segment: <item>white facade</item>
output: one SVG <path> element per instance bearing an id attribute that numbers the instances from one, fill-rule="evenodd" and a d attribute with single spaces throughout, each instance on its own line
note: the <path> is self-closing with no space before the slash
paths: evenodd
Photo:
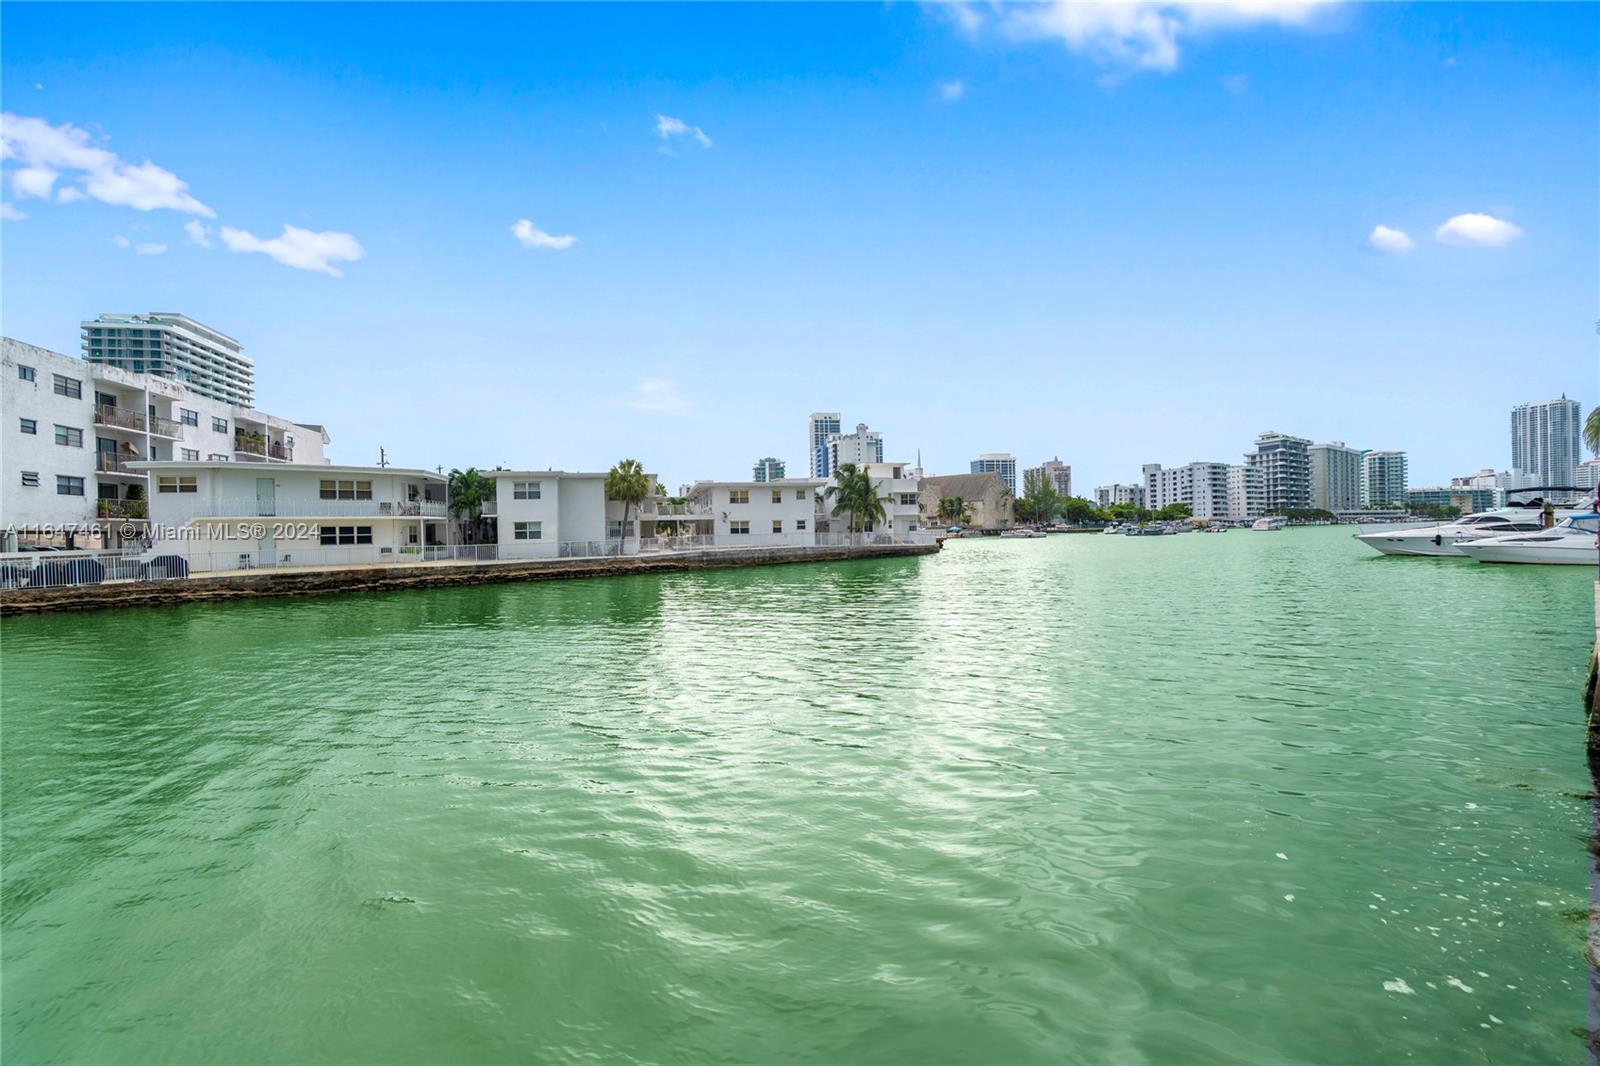
<path id="1" fill-rule="evenodd" d="M 1392 451 L 1369 451 L 1362 458 L 1362 474 L 1360 498 L 1360 506 L 1367 508 L 1379 507 L 1393 503 L 1403 504 L 1407 501 L 1408 461 L 1406 452 Z"/>
<path id="2" fill-rule="evenodd" d="M 1192 517 L 1210 519 L 1226 518 L 1229 513 L 1228 486 L 1228 463 L 1194 462 L 1176 468 L 1164 468 L 1158 464 L 1144 465 L 1146 507 L 1154 512 L 1177 503 L 1189 504 Z"/>
<path id="3" fill-rule="evenodd" d="M 1255 519 L 1265 513 L 1265 498 L 1262 473 L 1258 468 L 1245 464 L 1233 464 L 1228 467 L 1227 517 L 1231 520 Z"/>
<path id="4" fill-rule="evenodd" d="M 1550 487 L 1571 486 L 1578 463 L 1583 459 L 1579 444 L 1581 420 L 1579 403 L 1563 396 L 1557 400 L 1517 405 L 1511 411 L 1511 468 L 1533 474 L 1538 485 Z"/>
<path id="5" fill-rule="evenodd" d="M 754 464 L 752 473 L 754 481 L 763 482 L 784 480 L 786 476 L 786 465 L 782 460 L 774 457 L 763 457 Z"/>
<path id="6" fill-rule="evenodd" d="M 1104 508 L 1120 504 L 1130 504 L 1136 507 L 1144 507 L 1144 489 L 1143 485 L 1115 483 L 1115 484 L 1099 486 L 1095 490 L 1095 502 L 1098 507 Z"/>
<path id="7" fill-rule="evenodd" d="M 807 452 L 809 459 L 810 476 L 814 478 L 825 478 L 831 476 L 831 471 L 828 467 L 828 440 L 835 434 L 840 433 L 842 426 L 840 412 L 816 412 L 811 415 L 808 421 L 808 435 Z"/>
<path id="8" fill-rule="evenodd" d="M 1311 484 L 1310 507 L 1336 512 L 1353 510 L 1360 506 L 1363 450 L 1349 447 L 1341 441 L 1313 444 L 1309 449 L 1310 475 Z"/>
<path id="9" fill-rule="evenodd" d="M 445 478 L 432 472 L 391 468 L 298 464 L 259 464 L 157 461 L 136 464 L 148 474 L 154 490 L 149 501 L 151 552 L 184 556 L 191 572 L 272 566 L 365 564 L 419 559 L 426 544 L 442 542 L 447 534 Z"/>
<path id="10" fill-rule="evenodd" d="M 984 453 L 970 463 L 970 473 L 997 473 L 1012 494 L 1016 495 L 1018 490 L 1017 477 L 1017 467 L 1015 457 L 1008 453 Z"/>
<path id="11" fill-rule="evenodd" d="M 920 480 L 910 462 L 893 463 L 871 463 L 866 465 L 866 471 L 873 481 L 877 495 L 883 501 L 885 520 L 884 525 L 864 530 L 868 532 L 891 532 L 898 538 L 905 539 L 907 535 L 921 528 L 920 501 Z"/>
<path id="12" fill-rule="evenodd" d="M 851 434 L 835 433 L 830 435 L 826 443 L 826 472 L 813 476 L 832 477 L 842 463 L 852 463 L 859 467 L 869 464 L 883 462 L 883 442 L 880 433 L 868 429 L 867 425 L 861 422 Z"/>
<path id="13" fill-rule="evenodd" d="M 1600 458 L 1583 461 L 1577 466 L 1574 478 L 1574 486 L 1580 488 L 1593 491 L 1600 486 Z"/>
<path id="14" fill-rule="evenodd" d="M 1050 486 L 1057 495 L 1065 498 L 1072 496 L 1072 475 L 1071 466 L 1060 461 L 1058 456 L 1044 462 L 1038 467 L 1028 469 L 1024 475 L 1024 490 L 1025 492 L 1028 476 L 1036 475 L 1043 479 L 1046 484 Z"/>
<path id="15" fill-rule="evenodd" d="M 180 382 L 90 362 L 4 337 L 0 342 L 0 526 L 6 541 L 65 543 L 65 535 L 45 535 L 43 527 L 83 529 L 72 539 L 76 548 L 116 543 L 117 533 L 128 521 L 142 521 L 151 487 L 146 476 L 128 465 L 140 461 L 245 462 L 275 465 L 288 462 L 322 463 L 328 438 L 322 426 L 304 425 L 193 394 Z"/>
<path id="16" fill-rule="evenodd" d="M 593 547 L 622 539 L 623 503 L 605 498 L 605 473 L 548 471 L 493 471 L 497 491 L 493 504 L 485 509 L 495 520 L 500 558 L 532 558 L 601 553 Z M 636 550 L 642 517 L 641 508 L 629 507 L 626 530 L 630 550 Z"/>
<path id="17" fill-rule="evenodd" d="M 1267 430 L 1258 436 L 1255 451 L 1245 456 L 1246 463 L 1261 469 L 1266 508 L 1271 511 L 1309 508 L 1311 499 L 1310 440 Z"/>
<path id="18" fill-rule="evenodd" d="M 716 546 L 763 545 L 786 543 L 802 546 L 816 544 L 817 499 L 827 483 L 821 479 L 787 479 L 773 482 L 734 482 L 700 481 L 690 488 L 688 514 L 705 520 L 706 530 Z"/>
<path id="19" fill-rule="evenodd" d="M 238 340 L 177 313 L 152 313 L 143 315 L 107 314 L 81 323 L 83 354 L 87 361 L 184 383 L 191 394 L 247 408 L 254 404 L 254 362 L 244 355 Z"/>

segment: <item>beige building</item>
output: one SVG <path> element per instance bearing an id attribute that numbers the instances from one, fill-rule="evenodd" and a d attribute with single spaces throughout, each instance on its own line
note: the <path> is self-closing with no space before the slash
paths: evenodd
<path id="1" fill-rule="evenodd" d="M 919 496 L 923 525 L 928 528 L 940 528 L 943 522 L 938 516 L 939 501 L 947 497 L 957 497 L 963 500 L 971 515 L 970 527 L 979 528 L 1004 528 L 1013 525 L 1014 496 L 997 472 L 925 477 L 921 478 Z"/>

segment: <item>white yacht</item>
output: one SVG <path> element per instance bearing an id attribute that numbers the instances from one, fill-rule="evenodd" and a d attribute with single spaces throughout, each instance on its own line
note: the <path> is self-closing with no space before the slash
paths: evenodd
<path id="1" fill-rule="evenodd" d="M 1255 520 L 1250 528 L 1255 531 L 1278 531 L 1284 529 L 1287 524 L 1287 517 L 1280 515 L 1263 516 Z"/>
<path id="2" fill-rule="evenodd" d="M 1516 533 L 1461 542 L 1459 546 L 1461 553 L 1480 562 L 1491 563 L 1565 564 L 1596 566 L 1600 561 L 1600 514 L 1587 513 L 1568 516 L 1551 529 L 1528 533 Z"/>
<path id="3" fill-rule="evenodd" d="M 1357 540 L 1384 555 L 1462 557 L 1460 544 L 1478 539 L 1537 532 L 1544 528 L 1541 511 L 1525 508 L 1507 508 L 1470 514 L 1449 522 L 1419 527 L 1393 528 L 1354 534 Z"/>

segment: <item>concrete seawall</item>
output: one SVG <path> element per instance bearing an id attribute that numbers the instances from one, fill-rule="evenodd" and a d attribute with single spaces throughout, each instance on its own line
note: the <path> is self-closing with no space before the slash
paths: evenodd
<path id="1" fill-rule="evenodd" d="M 1596 785 L 1596 790 L 1600 793 L 1600 582 L 1596 582 L 1595 622 L 1596 644 L 1592 650 L 1585 695 L 1585 704 L 1587 711 L 1587 754 L 1592 778 Z M 1596 858 L 1600 861 L 1600 829 L 1597 830 Z"/>
<path id="2" fill-rule="evenodd" d="M 260 598 L 461 586 L 833 561 L 918 556 L 939 552 L 941 545 L 931 544 L 801 548 L 726 548 L 635 556 L 472 563 L 417 563 L 323 569 L 271 570 L 165 581 L 0 590 L 0 617 L 55 611 L 104 609 Z"/>

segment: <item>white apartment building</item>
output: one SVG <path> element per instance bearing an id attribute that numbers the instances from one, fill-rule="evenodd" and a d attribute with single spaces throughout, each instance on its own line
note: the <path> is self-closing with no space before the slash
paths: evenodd
<path id="1" fill-rule="evenodd" d="M 1511 468 L 1533 474 L 1538 485 L 1552 487 L 1571 486 L 1578 463 L 1583 459 L 1579 444 L 1581 420 L 1579 403 L 1562 395 L 1558 400 L 1520 404 L 1511 410 Z"/>
<path id="2" fill-rule="evenodd" d="M 1098 507 L 1104 508 L 1120 504 L 1130 504 L 1136 507 L 1144 507 L 1144 489 L 1143 485 L 1115 483 L 1115 484 L 1099 486 L 1095 489 L 1095 502 Z"/>
<path id="3" fill-rule="evenodd" d="M 1144 464 L 1146 507 L 1155 512 L 1173 504 L 1182 503 L 1190 505 L 1192 518 L 1223 519 L 1229 516 L 1228 481 L 1228 464 L 1211 462 L 1192 462 L 1181 467 L 1164 469 L 1160 464 Z"/>
<path id="4" fill-rule="evenodd" d="M 1233 464 L 1228 467 L 1227 479 L 1227 518 L 1236 521 L 1258 518 L 1265 513 L 1265 496 L 1262 472 L 1256 467 L 1246 464 Z"/>
<path id="5" fill-rule="evenodd" d="M 420 558 L 426 544 L 441 543 L 448 534 L 445 478 L 429 471 L 320 464 L 249 464 L 226 462 L 142 461 L 132 465 L 149 476 L 154 491 L 150 499 L 151 554 L 183 556 L 190 572 L 248 569 L 253 567 L 376 563 Z"/>
<path id="6" fill-rule="evenodd" d="M 1012 494 L 1016 495 L 1018 490 L 1017 475 L 1017 465 L 1014 456 L 1008 453 L 984 453 L 971 462 L 969 472 L 974 474 L 987 473 L 996 473 Z"/>
<path id="7" fill-rule="evenodd" d="M 1246 463 L 1262 470 L 1266 509 L 1270 511 L 1309 508 L 1311 499 L 1311 485 L 1309 447 L 1312 441 L 1273 431 L 1267 431 L 1258 435 L 1255 451 L 1245 456 Z"/>
<path id="8" fill-rule="evenodd" d="M 852 463 L 859 467 L 869 464 L 883 462 L 883 441 L 880 433 L 868 429 L 865 423 L 860 423 L 852 434 L 832 433 L 826 441 L 826 471 L 816 477 L 832 477 L 842 463 Z"/>
<path id="9" fill-rule="evenodd" d="M 1310 466 L 1310 506 L 1333 512 L 1355 510 L 1361 505 L 1362 458 L 1365 450 L 1350 448 L 1341 441 L 1313 444 L 1308 450 Z"/>
<path id="10" fill-rule="evenodd" d="M 623 503 L 606 499 L 604 472 L 535 471 L 492 471 L 497 490 L 494 501 L 484 508 L 485 517 L 494 517 L 500 559 L 602 554 L 601 546 L 620 540 L 626 531 L 629 551 L 636 551 L 638 535 L 653 536 L 653 531 L 643 526 L 645 505 L 628 509 L 627 526 L 623 527 Z"/>
<path id="11" fill-rule="evenodd" d="M 114 546 L 127 523 L 144 523 L 152 488 L 148 477 L 131 463 L 148 461 L 322 464 L 328 436 L 320 425 L 305 425 L 191 393 L 182 382 L 76 358 L 9 338 L 0 340 L 0 548 L 29 543 L 67 544 L 67 534 L 43 532 L 71 527 L 74 548 Z"/>
<path id="12" fill-rule="evenodd" d="M 786 543 L 801 546 L 815 545 L 818 514 L 818 500 L 827 483 L 822 479 L 786 479 L 772 482 L 700 481 L 691 486 L 685 517 L 704 522 L 704 528 L 715 546 L 770 545 Z"/>
<path id="13" fill-rule="evenodd" d="M 148 314 L 104 314 L 81 323 L 83 355 L 86 361 L 183 383 L 192 395 L 249 408 L 254 404 L 254 362 L 243 354 L 240 341 L 178 313 L 152 313 Z"/>
<path id="14" fill-rule="evenodd" d="M 1058 456 L 1044 462 L 1039 467 L 1029 468 L 1024 475 L 1024 492 L 1030 476 L 1039 476 L 1057 495 L 1065 498 L 1072 496 L 1072 475 L 1071 466 L 1060 461 Z"/>
<path id="15" fill-rule="evenodd" d="M 1360 506 L 1364 508 L 1374 508 L 1393 503 L 1405 504 L 1407 500 L 1408 462 L 1407 453 L 1400 451 L 1369 451 L 1362 457 L 1362 474 L 1360 498 Z"/>
<path id="16" fill-rule="evenodd" d="M 811 478 L 826 478 L 832 475 L 829 468 L 828 441 L 833 435 L 842 432 L 841 412 L 814 412 L 808 419 L 807 448 Z"/>
<path id="17" fill-rule="evenodd" d="M 1600 458 L 1583 461 L 1576 469 L 1573 483 L 1575 487 L 1588 490 L 1593 493 L 1600 485 Z"/>
<path id="18" fill-rule="evenodd" d="M 921 528 L 920 481 L 915 468 L 908 462 L 866 463 L 865 471 L 873 480 L 876 492 L 884 507 L 886 520 L 881 524 L 868 526 L 864 532 L 875 533 L 887 532 L 902 540 Z M 839 530 L 845 527 L 836 522 L 830 528 Z M 831 511 L 831 501 L 826 510 Z"/>

